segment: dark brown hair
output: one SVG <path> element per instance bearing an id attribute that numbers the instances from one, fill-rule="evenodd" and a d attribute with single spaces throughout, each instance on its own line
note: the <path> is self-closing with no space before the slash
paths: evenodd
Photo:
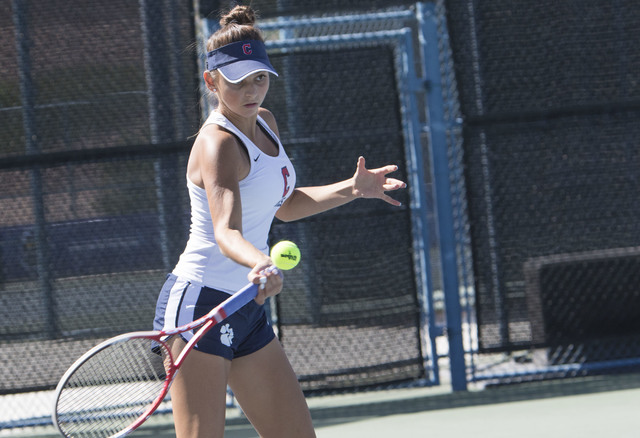
<path id="1" fill-rule="evenodd" d="M 207 42 L 207 51 L 211 51 L 228 44 L 235 42 L 246 40 L 255 40 L 264 41 L 261 31 L 255 26 L 256 18 L 256 12 L 249 6 L 242 6 L 238 5 L 222 16 L 219 22 L 221 27 L 215 33 L 211 35 Z"/>

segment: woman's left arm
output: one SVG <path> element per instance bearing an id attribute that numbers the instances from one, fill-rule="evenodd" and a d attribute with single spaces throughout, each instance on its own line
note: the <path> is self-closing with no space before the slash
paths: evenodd
<path id="1" fill-rule="evenodd" d="M 358 198 L 367 198 L 380 199 L 394 206 L 401 206 L 400 202 L 388 196 L 386 192 L 406 188 L 406 183 L 397 179 L 387 177 L 388 174 L 397 170 L 397 166 L 389 165 L 375 169 L 366 169 L 364 157 L 359 157 L 355 174 L 349 179 L 328 185 L 320 186 L 296 188 L 292 194 L 279 209 L 276 215 L 278 219 L 287 222 L 296 220 L 323 212 L 338 207 Z"/>

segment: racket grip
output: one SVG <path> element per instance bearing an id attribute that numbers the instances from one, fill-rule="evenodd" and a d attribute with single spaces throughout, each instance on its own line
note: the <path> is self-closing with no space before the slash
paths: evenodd
<path id="1" fill-rule="evenodd" d="M 234 313 L 252 300 L 257 296 L 259 284 L 250 283 L 226 300 L 223 304 L 222 309 L 226 315 L 230 315 Z"/>
<path id="2" fill-rule="evenodd" d="M 222 304 L 222 309 L 226 315 L 230 315 L 234 313 L 252 300 L 257 296 L 260 284 L 249 283 L 244 287 L 229 298 Z M 282 272 L 276 268 L 271 269 L 271 271 L 275 271 L 282 279 L 283 277 Z"/>

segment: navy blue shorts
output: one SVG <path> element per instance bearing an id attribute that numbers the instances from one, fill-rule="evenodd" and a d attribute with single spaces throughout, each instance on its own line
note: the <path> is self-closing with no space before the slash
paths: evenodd
<path id="1" fill-rule="evenodd" d="M 238 311 L 210 329 L 206 335 L 197 343 L 193 349 L 229 359 L 245 356 L 260 350 L 275 338 L 274 332 L 267 320 L 264 308 L 253 300 Z M 154 323 L 154 330 L 172 329 L 188 323 L 203 316 L 220 303 L 231 296 L 227 293 L 207 287 L 194 285 L 189 281 L 169 273 L 157 301 Z M 183 338 L 187 341 L 193 336 L 193 331 L 182 333 Z"/>

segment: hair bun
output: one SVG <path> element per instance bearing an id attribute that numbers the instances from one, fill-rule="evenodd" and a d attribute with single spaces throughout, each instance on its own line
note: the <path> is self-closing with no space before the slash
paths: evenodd
<path id="1" fill-rule="evenodd" d="M 220 22 L 221 28 L 232 24 L 245 25 L 254 25 L 256 18 L 255 13 L 250 6 L 245 6 L 237 5 L 230 11 L 221 18 Z"/>

